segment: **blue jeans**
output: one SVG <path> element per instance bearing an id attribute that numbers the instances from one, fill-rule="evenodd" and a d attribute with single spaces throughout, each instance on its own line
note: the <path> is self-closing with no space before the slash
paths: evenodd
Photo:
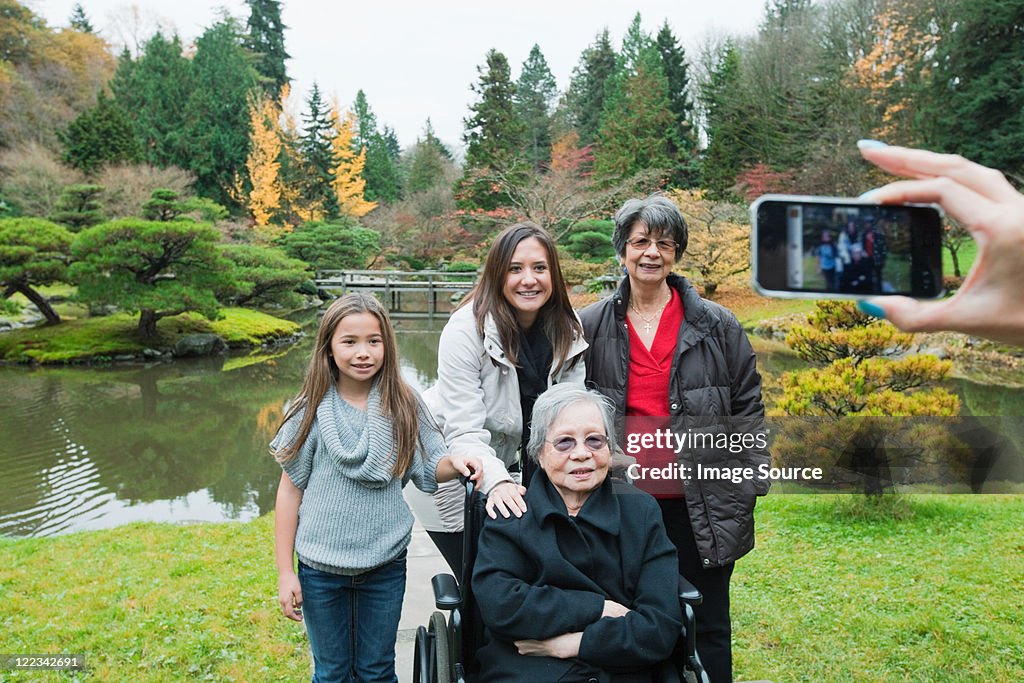
<path id="1" fill-rule="evenodd" d="M 302 591 L 304 620 L 315 664 L 313 683 L 396 683 L 395 664 L 395 647 L 406 582 L 406 550 L 395 559 L 369 572 L 353 576 L 344 576 L 321 571 L 299 562 L 298 575 Z"/>

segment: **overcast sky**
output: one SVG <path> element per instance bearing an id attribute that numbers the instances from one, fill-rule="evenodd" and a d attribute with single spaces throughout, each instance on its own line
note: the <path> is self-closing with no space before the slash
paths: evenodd
<path id="1" fill-rule="evenodd" d="M 654 34 L 666 19 L 692 60 L 708 35 L 753 33 L 762 17 L 765 0 L 578 0 L 512 0 L 500 3 L 462 0 L 419 0 L 344 2 L 337 0 L 283 0 L 282 13 L 286 27 L 287 69 L 299 98 L 293 99 L 299 111 L 314 80 L 328 97 L 335 96 L 343 108 L 350 107 L 358 90 L 363 89 L 380 125 L 393 126 L 403 147 L 414 143 L 429 116 L 440 139 L 453 147 L 462 146 L 463 121 L 475 96 L 469 87 L 478 80 L 477 66 L 483 64 L 488 50 L 494 48 L 507 55 L 515 79 L 534 42 L 539 45 L 561 89 L 565 89 L 582 50 L 607 26 L 616 50 L 635 12 L 640 11 L 645 30 Z M 143 41 L 159 26 L 177 32 L 186 43 L 191 42 L 225 10 L 244 21 L 249 10 L 242 0 L 80 0 L 89 19 L 102 36 L 116 45 Z M 52 26 L 66 26 L 76 0 L 22 0 Z"/>

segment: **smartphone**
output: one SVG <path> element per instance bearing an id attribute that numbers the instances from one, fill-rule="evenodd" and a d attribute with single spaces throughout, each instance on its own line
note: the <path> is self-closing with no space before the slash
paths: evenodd
<path id="1" fill-rule="evenodd" d="M 943 293 L 942 252 L 943 213 L 940 207 L 933 205 L 885 205 L 864 203 L 855 199 L 789 195 L 763 195 L 750 206 L 752 233 L 751 239 L 753 288 L 763 295 L 777 297 L 832 298 L 858 298 L 881 295 L 902 295 L 920 299 L 939 298 Z"/>

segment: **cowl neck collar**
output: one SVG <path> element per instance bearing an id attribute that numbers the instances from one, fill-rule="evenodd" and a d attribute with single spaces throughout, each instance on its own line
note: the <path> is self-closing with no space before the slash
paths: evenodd
<path id="1" fill-rule="evenodd" d="M 394 446 L 392 421 L 382 414 L 379 384 L 376 380 L 370 388 L 365 414 L 346 402 L 339 395 L 335 386 L 331 387 L 317 408 L 317 418 L 326 451 L 330 459 L 343 475 L 369 488 L 381 488 L 395 478 L 392 469 L 396 461 Z"/>

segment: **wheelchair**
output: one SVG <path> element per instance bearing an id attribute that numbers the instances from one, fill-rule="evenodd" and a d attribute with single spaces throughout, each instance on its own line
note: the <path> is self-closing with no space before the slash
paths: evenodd
<path id="1" fill-rule="evenodd" d="M 417 627 L 414 646 L 413 677 L 414 683 L 472 683 L 478 679 L 479 665 L 474 654 L 484 643 L 484 627 L 471 586 L 471 579 L 479 538 L 485 519 L 485 499 L 475 491 L 474 483 L 462 478 L 466 493 L 464 510 L 463 563 L 459 579 L 450 574 L 436 574 L 431 581 L 437 611 L 432 614 L 428 624 Z M 686 579 L 679 576 L 679 595 L 683 616 L 683 626 L 669 665 L 661 668 L 666 672 L 658 683 L 708 683 L 708 678 L 696 650 L 694 606 L 701 604 L 702 596 Z"/>

